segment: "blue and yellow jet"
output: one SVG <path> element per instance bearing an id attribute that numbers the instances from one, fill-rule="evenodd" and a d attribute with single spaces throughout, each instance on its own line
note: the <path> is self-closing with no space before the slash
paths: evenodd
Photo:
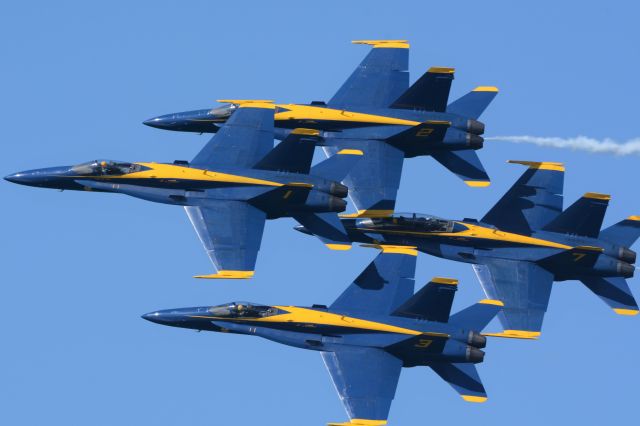
<path id="1" fill-rule="evenodd" d="M 620 315 L 638 315 L 639 309 L 625 279 L 634 276 L 636 255 L 630 248 L 640 235 L 640 216 L 632 216 L 602 231 L 601 228 L 610 197 L 604 194 L 587 193 L 563 212 L 563 185 L 565 168 L 561 163 L 545 162 L 510 161 L 528 166 L 526 171 L 492 209 L 479 221 L 471 219 L 450 220 L 428 215 L 398 213 L 386 218 L 341 219 L 352 241 L 373 244 L 387 244 L 411 246 L 422 252 L 461 262 L 471 263 L 487 296 L 504 301 L 505 307 L 500 316 L 505 336 L 528 337 L 539 337 L 554 281 L 579 280 Z M 297 227 L 298 231 L 316 234 L 303 227 Z"/>
<path id="2" fill-rule="evenodd" d="M 336 249 L 347 249 L 351 245 L 336 213 L 345 210 L 348 189 L 339 182 L 361 157 L 363 153 L 356 149 L 343 149 L 335 156 L 310 168 L 319 131 L 312 129 L 296 129 L 282 142 L 274 148 L 273 104 L 248 101 L 240 104 L 237 112 L 221 128 L 191 162 L 177 161 L 172 164 L 158 163 L 132 163 L 101 160 L 72 166 L 56 167 L 21 172 L 5 177 L 7 181 L 30 186 L 60 189 L 120 193 L 155 202 L 183 206 L 217 271 L 215 274 L 197 276 L 201 278 L 252 278 L 266 220 L 289 216 L 309 227 L 332 237 L 325 240 L 330 247 Z"/>
<path id="3" fill-rule="evenodd" d="M 414 280 L 417 251 L 407 247 L 379 246 L 383 251 L 330 306 L 316 305 L 309 307 L 266 305 L 238 302 L 215 306 L 163 310 L 145 314 L 143 318 L 158 324 L 192 329 L 253 335 L 291 346 L 320 352 L 349 417 L 349 422 L 329 424 L 373 426 L 385 425 L 395 393 L 402 367 L 426 366 L 431 368 L 468 402 L 485 402 L 487 395 L 474 364 L 482 362 L 487 339 L 480 333 L 502 308 L 502 302 L 487 299 L 451 316 L 450 312 L 458 281 L 447 278 L 434 278 L 414 295 Z"/>
<path id="4" fill-rule="evenodd" d="M 354 167 L 342 182 L 350 188 L 350 197 L 358 212 L 355 216 L 364 217 L 387 216 L 393 212 L 404 159 L 419 156 L 431 156 L 471 186 L 487 186 L 491 182 L 475 151 L 483 147 L 484 124 L 477 120 L 499 91 L 496 87 L 481 86 L 448 105 L 449 92 L 454 75 L 454 68 L 432 67 L 410 87 L 408 70 L 409 46 L 407 40 L 360 40 L 353 43 L 374 46 L 371 51 L 328 103 L 316 102 L 309 104 L 277 104 L 275 111 L 276 138 L 283 139 L 292 129 L 300 127 L 321 130 L 323 150 L 328 157 L 346 148 L 359 149 L 364 152 L 366 158 Z M 163 129 L 197 132 L 214 132 L 237 110 L 237 102 L 220 100 L 230 104 L 216 108 L 170 114 L 146 120 L 143 124 Z"/>

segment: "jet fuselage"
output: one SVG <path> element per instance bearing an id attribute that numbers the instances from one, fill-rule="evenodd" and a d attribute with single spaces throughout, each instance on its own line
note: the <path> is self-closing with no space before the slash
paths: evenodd
<path id="1" fill-rule="evenodd" d="M 321 351 L 334 351 L 341 346 L 381 348 L 403 360 L 405 367 L 427 365 L 432 362 L 478 363 L 483 361 L 486 338 L 476 331 L 461 329 L 452 324 L 392 316 L 372 316 L 364 313 L 333 311 L 325 307 L 267 306 L 241 302 L 235 302 L 217 306 L 162 310 L 143 315 L 144 319 L 164 325 L 191 329 L 254 335 L 283 344 L 299 348 Z"/>

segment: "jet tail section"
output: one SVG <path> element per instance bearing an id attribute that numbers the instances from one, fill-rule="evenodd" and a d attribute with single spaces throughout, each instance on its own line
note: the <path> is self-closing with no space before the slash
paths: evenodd
<path id="1" fill-rule="evenodd" d="M 332 181 L 339 182 L 345 178 L 353 168 L 363 157 L 363 151 L 358 149 L 351 149 L 345 148 L 338 151 L 330 158 L 314 166 L 309 173 L 312 175 Z"/>
<path id="2" fill-rule="evenodd" d="M 443 112 L 446 110 L 451 86 L 454 76 L 454 68 L 432 67 L 397 99 L 390 105 L 390 108 L 401 109 L 416 109 L 430 111 Z"/>
<path id="3" fill-rule="evenodd" d="M 482 114 L 498 93 L 498 89 L 496 87 L 488 86 L 480 86 L 447 106 L 446 111 L 447 113 L 451 113 L 470 118 L 477 119 Z"/>
<path id="4" fill-rule="evenodd" d="M 433 158 L 450 171 L 455 174 L 465 182 L 468 186 L 475 187 L 485 187 L 490 185 L 490 179 L 483 166 L 475 150 L 471 149 L 451 151 L 437 151 L 431 154 Z"/>
<path id="5" fill-rule="evenodd" d="M 599 238 L 626 247 L 631 247 L 640 236 L 640 216 L 631 216 L 626 219 L 604 230 L 599 234 Z"/>
<path id="6" fill-rule="evenodd" d="M 485 299 L 457 313 L 450 317 L 449 322 L 463 328 L 481 332 L 491 321 L 502 309 L 504 305 L 500 300 Z"/>
<path id="7" fill-rule="evenodd" d="M 619 315 L 637 315 L 639 312 L 638 304 L 633 296 L 626 280 L 621 277 L 584 277 L 581 281 L 594 293 L 598 296 Z"/>
<path id="8" fill-rule="evenodd" d="M 296 128 L 281 142 L 252 167 L 256 169 L 293 172 L 291 173 L 309 174 L 311 164 L 313 157 L 316 144 L 320 139 L 318 130 L 301 128 Z"/>
<path id="9" fill-rule="evenodd" d="M 481 403 L 487 401 L 487 394 L 474 364 L 468 363 L 435 363 L 430 365 L 434 372 L 437 374 L 457 391 L 463 399 L 468 402 Z"/>
<path id="10" fill-rule="evenodd" d="M 293 216 L 303 227 L 321 240 L 329 249 L 336 250 L 349 250 L 351 247 L 351 242 L 343 225 L 336 213 L 322 213 L 318 214 L 312 213 L 300 213 Z"/>
<path id="11" fill-rule="evenodd" d="M 414 318 L 431 321 L 448 322 L 453 301 L 457 288 L 458 280 L 447 278 L 435 277 L 421 289 L 394 311 L 392 315 Z"/>
<path id="12" fill-rule="evenodd" d="M 586 193 L 578 200 L 544 227 L 544 230 L 552 232 L 574 234 L 594 238 L 598 238 L 604 217 L 611 197 L 605 194 L 591 193 Z"/>

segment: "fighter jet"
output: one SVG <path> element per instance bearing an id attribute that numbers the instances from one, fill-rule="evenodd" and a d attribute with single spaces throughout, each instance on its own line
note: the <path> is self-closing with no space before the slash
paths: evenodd
<path id="1" fill-rule="evenodd" d="M 358 212 L 353 216 L 366 217 L 386 216 L 393 213 L 404 159 L 429 155 L 471 186 L 480 187 L 490 185 L 490 180 L 475 151 L 483 147 L 484 124 L 477 120 L 497 94 L 498 89 L 491 86 L 480 86 L 461 98 L 448 104 L 449 93 L 455 69 L 446 67 L 432 67 L 410 87 L 408 70 L 409 46 L 407 40 L 359 40 L 352 43 L 374 46 L 370 52 L 328 103 L 314 102 L 307 104 L 277 104 L 275 111 L 276 138 L 283 139 L 293 128 L 302 127 L 321 130 L 323 150 L 328 157 L 347 147 L 362 150 L 367 157 L 354 167 L 343 182 L 350 188 L 350 197 Z M 237 102 L 220 100 L 229 104 L 214 108 L 164 115 L 147 120 L 143 124 L 162 129 L 197 132 L 214 132 L 237 110 Z"/>
<path id="2" fill-rule="evenodd" d="M 561 163 L 545 162 L 509 161 L 528 166 L 526 171 L 492 209 L 479 221 L 473 219 L 451 220 L 429 215 L 399 213 L 387 218 L 341 219 L 352 241 L 373 244 L 392 244 L 416 247 L 421 252 L 461 262 L 471 263 L 487 296 L 504 301 L 505 307 L 499 316 L 506 336 L 539 337 L 554 281 L 579 280 L 620 315 L 638 315 L 639 309 L 625 279 L 634 276 L 636 253 L 629 248 L 640 235 L 640 216 L 632 216 L 602 231 L 601 226 L 611 196 L 597 193 L 587 193 L 563 212 L 563 185 L 565 168 Z M 302 227 L 297 227 L 300 232 L 314 233 Z"/>
<path id="3" fill-rule="evenodd" d="M 273 125 L 273 104 L 248 101 L 242 102 L 234 115 L 195 157 L 191 162 L 177 161 L 172 164 L 143 162 L 137 163 L 101 160 L 70 166 L 48 168 L 21 172 L 5 177 L 9 181 L 24 185 L 57 189 L 120 193 L 154 202 L 183 206 L 218 273 L 196 277 L 198 278 L 252 278 L 266 220 L 290 216 L 309 227 L 333 234 L 335 238 L 325 241 L 335 249 L 346 249 L 352 247 L 335 240 L 346 240 L 346 234 L 336 213 L 345 210 L 348 189 L 339 182 L 362 155 L 360 150 L 343 149 L 334 157 L 310 168 L 318 131 L 311 129 L 296 129 L 282 142 L 274 148 Z"/>
<path id="4" fill-rule="evenodd" d="M 503 302 L 487 299 L 451 316 L 450 312 L 458 281 L 450 278 L 434 278 L 414 295 L 414 280 L 417 251 L 407 247 L 379 246 L 383 250 L 375 259 L 329 307 L 318 305 L 307 307 L 256 304 L 247 302 L 236 302 L 213 306 L 163 310 L 144 314 L 142 318 L 158 324 L 191 329 L 253 335 L 294 347 L 319 351 L 350 420 L 343 423 L 328 423 L 332 425 L 385 425 L 395 393 L 402 367 L 428 366 L 455 389 L 466 402 L 485 402 L 487 395 L 474 364 L 483 362 L 487 338 L 480 333 L 501 309 Z"/>

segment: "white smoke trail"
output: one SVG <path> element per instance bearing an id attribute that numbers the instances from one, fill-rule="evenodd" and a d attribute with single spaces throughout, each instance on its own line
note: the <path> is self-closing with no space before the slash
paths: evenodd
<path id="1" fill-rule="evenodd" d="M 548 137 L 524 136 L 504 136 L 488 137 L 484 140 L 493 141 L 502 141 L 516 143 L 527 143 L 541 146 L 585 151 L 595 153 L 601 153 L 612 154 L 622 156 L 635 154 L 640 155 L 640 138 L 634 138 L 623 143 L 619 143 L 611 139 L 607 138 L 600 140 L 583 136 L 579 136 L 572 138 Z"/>

